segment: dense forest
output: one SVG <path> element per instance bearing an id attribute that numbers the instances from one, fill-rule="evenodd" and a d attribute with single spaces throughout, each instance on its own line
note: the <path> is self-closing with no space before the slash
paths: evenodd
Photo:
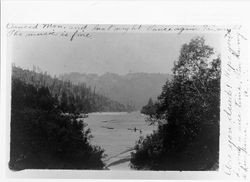
<path id="1" fill-rule="evenodd" d="M 174 76 L 172 80 L 166 82 L 156 103 L 149 102 L 142 111 L 149 116 L 151 124 L 158 123 L 158 130 L 145 138 L 140 138 L 135 147 L 135 152 L 132 153 L 131 163 L 133 168 L 137 169 L 158 170 L 215 170 L 218 166 L 219 138 L 220 89 L 220 57 L 214 54 L 213 48 L 207 45 L 201 36 L 191 40 L 189 44 L 184 44 L 181 49 L 178 61 L 174 63 L 173 74 Z"/>
<path id="2" fill-rule="evenodd" d="M 58 101 L 58 106 L 63 112 L 78 113 L 100 112 L 103 111 L 126 111 L 130 108 L 125 107 L 124 105 L 110 99 L 101 95 L 96 93 L 94 89 L 88 87 L 83 83 L 74 84 L 69 81 L 63 81 L 55 77 L 53 78 L 45 72 L 39 72 L 41 73 L 36 72 L 36 67 L 34 67 L 33 71 L 27 70 L 17 67 L 13 65 L 12 68 L 12 77 L 19 79 L 25 83 L 30 84 L 37 88 L 43 87 L 47 87 L 54 98 L 55 97 Z"/>
<path id="3" fill-rule="evenodd" d="M 93 146 L 89 143 L 91 137 L 90 130 L 86 128 L 86 125 L 80 115 L 75 113 L 70 113 L 70 109 L 66 115 L 57 97 L 54 97 L 48 87 L 39 85 L 35 86 L 14 77 L 12 77 L 11 120 L 11 130 L 10 157 L 9 166 L 11 170 L 34 169 L 102 169 L 104 165 L 102 158 L 104 157 L 103 150 L 97 146 Z"/>

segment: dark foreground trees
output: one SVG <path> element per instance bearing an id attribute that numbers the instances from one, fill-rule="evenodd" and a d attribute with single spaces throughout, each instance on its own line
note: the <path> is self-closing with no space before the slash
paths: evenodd
<path id="1" fill-rule="evenodd" d="M 175 63 L 173 70 L 174 77 L 171 81 L 167 81 L 163 88 L 161 93 L 155 106 L 155 113 L 150 118 L 152 122 L 158 122 L 158 130 L 151 135 L 141 139 L 137 142 L 134 153 L 132 153 L 131 163 L 133 168 L 139 169 L 160 170 L 214 170 L 218 164 L 219 139 L 220 83 L 220 57 L 214 58 L 214 52 L 212 48 L 205 44 L 204 38 L 197 37 L 188 44 L 183 44 L 180 54 L 178 62 Z"/>
<path id="2" fill-rule="evenodd" d="M 77 113 L 65 114 L 64 115 L 58 104 L 58 100 L 52 96 L 48 88 L 46 87 L 36 87 L 33 85 L 25 83 L 17 78 L 13 78 L 12 81 L 11 118 L 11 130 L 10 157 L 9 166 L 11 170 L 34 169 L 102 169 L 104 165 L 102 161 L 103 154 L 103 150 L 98 147 L 91 145 L 89 140 L 91 136 L 89 129 L 86 129 L 86 125 Z"/>

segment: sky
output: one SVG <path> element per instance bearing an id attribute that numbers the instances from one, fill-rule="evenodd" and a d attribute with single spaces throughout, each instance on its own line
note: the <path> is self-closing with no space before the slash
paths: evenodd
<path id="1" fill-rule="evenodd" d="M 140 72 L 155 73 L 171 73 L 174 61 L 178 59 L 181 47 L 184 43 L 188 43 L 193 38 L 197 36 L 204 36 L 207 44 L 215 48 L 216 54 L 219 54 L 221 50 L 221 43 L 220 35 L 215 33 L 205 34 L 181 33 L 183 34 L 169 33 L 105 33 L 93 33 L 92 39 L 76 39 L 73 41 L 56 37 L 40 37 L 24 38 L 20 37 L 11 39 L 9 49 L 10 60 L 17 66 L 24 68 L 32 69 L 33 65 L 39 67 L 42 71 L 46 71 L 52 75 L 56 75 L 73 72 L 103 74 L 107 72 L 121 74 Z"/>

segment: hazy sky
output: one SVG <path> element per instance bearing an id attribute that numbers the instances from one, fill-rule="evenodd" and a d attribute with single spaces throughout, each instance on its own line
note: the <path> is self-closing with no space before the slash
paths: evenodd
<path id="1" fill-rule="evenodd" d="M 52 75 L 71 72 L 92 73 L 102 74 L 107 72 L 111 72 L 121 74 L 125 74 L 131 72 L 142 72 L 165 73 L 170 73 L 173 66 L 173 62 L 178 59 L 181 46 L 185 43 L 187 43 L 196 36 L 204 36 L 207 43 L 216 49 L 218 54 L 220 51 L 220 36 L 217 34 L 197 34 L 183 33 L 179 35 L 175 33 L 94 33 L 91 39 L 76 39 L 72 42 L 66 39 L 61 39 L 57 37 L 52 38 L 47 37 L 39 38 L 13 38 L 10 45 L 10 59 L 18 66 L 32 69 L 33 65 L 40 67 L 44 71 L 46 71 Z"/>

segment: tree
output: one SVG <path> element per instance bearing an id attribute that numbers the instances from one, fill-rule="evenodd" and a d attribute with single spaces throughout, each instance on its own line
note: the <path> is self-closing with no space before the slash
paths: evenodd
<path id="1" fill-rule="evenodd" d="M 153 104 L 152 98 L 150 98 L 147 105 L 152 106 Z"/>
<path id="2" fill-rule="evenodd" d="M 152 98 L 150 98 L 147 105 L 146 105 L 142 108 L 141 113 L 151 116 L 155 114 L 155 106 L 153 102 Z"/>
<path id="3" fill-rule="evenodd" d="M 166 82 L 155 106 L 156 111 L 151 117 L 151 121 L 161 123 L 158 128 L 157 132 L 148 137 L 144 140 L 139 140 L 135 153 L 133 153 L 131 161 L 134 168 L 143 168 L 146 166 L 151 169 L 186 170 L 205 170 L 209 169 L 218 162 L 219 130 L 219 124 L 220 68 L 220 57 L 213 59 L 214 52 L 212 47 L 205 44 L 205 40 L 201 37 L 194 38 L 189 43 L 182 46 L 178 62 L 175 62 L 173 70 L 174 75 L 173 80 Z M 143 157 L 147 163 L 142 162 Z"/>
<path id="4" fill-rule="evenodd" d="M 63 112 L 67 112 L 68 110 L 68 97 L 66 92 L 64 91 L 63 91 L 61 99 L 61 103 L 60 107 Z"/>

